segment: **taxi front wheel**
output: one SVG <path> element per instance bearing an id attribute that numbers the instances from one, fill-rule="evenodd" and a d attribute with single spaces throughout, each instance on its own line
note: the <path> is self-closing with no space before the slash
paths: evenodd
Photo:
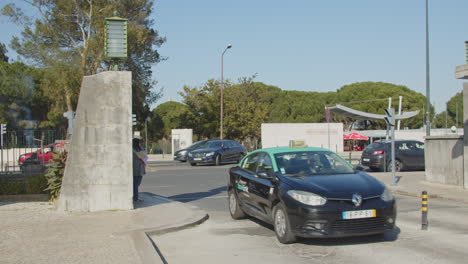
<path id="1" fill-rule="evenodd" d="M 228 196 L 229 210 L 232 218 L 235 219 L 240 219 L 245 218 L 246 215 L 245 214 L 240 207 L 239 203 L 238 205 L 238 200 L 233 190 L 231 189 L 230 191 L 229 189 Z"/>
<path id="2" fill-rule="evenodd" d="M 296 237 L 292 234 L 288 217 L 286 211 L 284 207 L 281 203 L 279 203 L 275 206 L 274 211 L 274 218 L 273 220 L 274 224 L 274 228 L 277 238 L 281 243 L 286 244 L 292 243 L 296 241 Z"/>

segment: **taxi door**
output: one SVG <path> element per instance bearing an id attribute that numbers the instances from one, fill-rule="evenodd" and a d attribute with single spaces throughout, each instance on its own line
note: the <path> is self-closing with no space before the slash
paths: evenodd
<path id="1" fill-rule="evenodd" d="M 259 178 L 256 173 L 253 179 L 250 182 L 249 189 L 253 199 L 254 199 L 255 206 L 265 217 L 269 218 L 271 215 L 271 207 L 275 191 L 275 185 L 271 179 Z M 270 175 L 274 175 L 273 167 L 272 162 L 270 156 L 266 153 L 262 152 L 259 158 L 258 165 L 255 172 L 266 171 Z"/>

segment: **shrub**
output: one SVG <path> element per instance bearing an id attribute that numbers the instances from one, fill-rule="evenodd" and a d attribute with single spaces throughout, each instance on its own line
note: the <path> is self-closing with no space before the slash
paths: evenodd
<path id="1" fill-rule="evenodd" d="M 59 153 L 55 153 L 51 162 L 49 162 L 48 167 L 46 171 L 45 177 L 47 180 L 47 187 L 45 190 L 49 192 L 50 196 L 49 201 L 54 201 L 59 197 L 64 173 L 67 156 L 67 152 L 63 152 Z"/>
<path id="2" fill-rule="evenodd" d="M 35 176 L 31 176 L 27 178 L 26 184 L 25 188 L 26 194 L 39 194 L 46 193 L 45 189 L 47 188 L 47 180 L 44 174 L 42 174 Z"/>
<path id="3" fill-rule="evenodd" d="M 0 182 L 0 195 L 10 195 L 33 194 L 41 194 L 46 192 L 44 190 L 47 186 L 47 181 L 44 175 L 40 174 L 35 176 L 30 176 L 25 179 L 24 178 L 18 179 L 13 178 L 9 179 L 2 179 Z"/>
<path id="4" fill-rule="evenodd" d="M 0 181 L 0 195 L 9 195 L 24 194 L 25 192 L 25 181 L 23 180 L 18 180 L 4 179 Z"/>

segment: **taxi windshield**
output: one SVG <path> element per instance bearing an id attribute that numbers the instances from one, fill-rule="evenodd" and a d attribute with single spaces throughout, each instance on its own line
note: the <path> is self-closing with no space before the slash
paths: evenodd
<path id="1" fill-rule="evenodd" d="M 302 176 L 325 175 L 348 174 L 356 172 L 351 165 L 338 155 L 329 151 L 302 151 L 300 152 L 291 152 L 275 154 L 275 159 L 279 172 L 285 176 L 298 177 Z"/>

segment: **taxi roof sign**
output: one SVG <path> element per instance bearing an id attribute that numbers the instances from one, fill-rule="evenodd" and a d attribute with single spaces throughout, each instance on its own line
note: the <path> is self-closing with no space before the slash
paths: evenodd
<path id="1" fill-rule="evenodd" d="M 289 147 L 292 148 L 303 148 L 308 146 L 306 145 L 304 140 L 290 140 L 289 143 Z"/>

